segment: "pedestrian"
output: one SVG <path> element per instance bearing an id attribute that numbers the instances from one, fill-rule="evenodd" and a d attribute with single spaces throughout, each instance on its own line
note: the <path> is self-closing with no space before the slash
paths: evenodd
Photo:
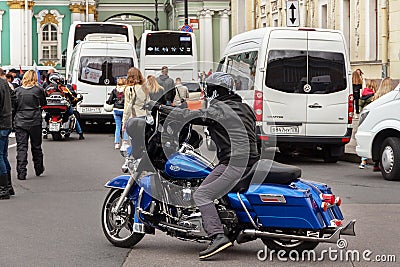
<path id="1" fill-rule="evenodd" d="M 390 77 L 385 77 L 387 78 L 383 79 L 379 87 L 376 91 L 372 97 L 372 101 L 370 102 L 374 101 L 388 93 L 394 89 L 392 86 L 392 81 Z M 380 170 L 379 161 L 375 161 L 374 163 L 373 172 L 379 172 Z M 363 157 L 360 165 L 360 169 L 364 169 L 365 168 L 367 159 Z"/>
<path id="2" fill-rule="evenodd" d="M 122 128 L 122 122 L 124 110 L 125 99 L 124 92 L 126 85 L 126 79 L 124 78 L 118 78 L 116 88 L 113 89 L 108 100 L 107 99 L 106 104 L 113 105 L 113 115 L 116 126 L 115 133 L 114 143 L 115 145 L 115 149 L 119 149 L 120 147 Z M 125 143 L 128 139 L 125 132 L 124 131 L 123 140 Z"/>
<path id="3" fill-rule="evenodd" d="M 125 99 L 124 104 L 124 109 L 122 123 L 124 132 L 127 120 L 132 117 L 139 117 L 146 116 L 146 112 L 143 108 L 144 104 L 148 101 L 148 95 L 145 91 L 142 85 L 143 85 L 145 81 L 143 76 L 138 68 L 133 67 L 128 70 L 126 85 L 124 92 Z"/>
<path id="4" fill-rule="evenodd" d="M 164 96 L 165 91 L 163 87 L 158 83 L 156 77 L 152 75 L 148 75 L 146 81 L 143 86 L 144 90 L 148 93 L 150 99 L 160 104 L 166 105 L 165 94 Z"/>
<path id="5" fill-rule="evenodd" d="M 177 77 L 175 83 L 176 84 L 175 89 L 176 91 L 174 100 L 173 104 L 177 107 L 180 106 L 183 108 L 187 108 L 187 101 L 189 98 L 189 91 L 187 87 L 182 84 L 181 79 L 181 78 Z"/>
<path id="6" fill-rule="evenodd" d="M 352 74 L 352 79 L 353 97 L 354 100 L 353 103 L 355 105 L 355 109 L 356 113 L 354 117 L 357 119 L 358 119 L 358 114 L 360 113 L 359 106 L 360 93 L 362 88 L 363 83 L 363 79 L 362 77 L 363 73 L 361 69 L 356 69 Z"/>
<path id="7" fill-rule="evenodd" d="M 16 88 L 20 86 L 21 86 L 21 79 L 19 77 L 19 73 L 15 68 L 11 68 L 13 69 L 10 69 L 8 73 L 12 75 L 13 78 L 11 84 L 12 82 L 13 87 Z"/>
<path id="8" fill-rule="evenodd" d="M 7 83 L 4 79 L 0 79 L 0 199 L 9 199 L 10 195 L 14 195 L 15 193 L 12 186 L 11 179 L 11 168 L 10 164 L 8 160 L 8 143 L 9 135 L 11 131 L 12 127 L 12 109 L 10 89 Z"/>
<path id="9" fill-rule="evenodd" d="M 365 88 L 363 89 L 362 94 L 360 100 L 360 105 L 361 111 L 360 109 L 361 112 L 363 108 L 373 101 L 373 98 L 377 90 L 377 83 L 375 80 L 372 80 L 368 81 Z M 367 159 L 366 157 L 362 157 L 361 160 L 361 162 L 359 166 L 360 169 L 365 169 L 365 168 L 367 164 Z"/>
<path id="10" fill-rule="evenodd" d="M 10 82 L 14 79 L 13 78 L 11 74 L 5 74 L 4 70 L 1 67 L 0 69 L 0 78 L 5 80 L 8 84 L 10 92 L 10 94 L 13 94 L 14 88 L 13 84 Z M 12 125 L 12 130 L 10 134 L 9 135 L 10 138 L 15 138 L 15 131 Z M 13 112 L 12 119 L 12 124 L 13 126 L 13 122 L 14 114 Z"/>
<path id="11" fill-rule="evenodd" d="M 207 77 L 208 77 L 213 73 L 212 69 L 209 69 L 208 74 L 207 72 Z"/>
<path id="12" fill-rule="evenodd" d="M 8 83 L 8 84 L 13 91 L 14 89 L 14 85 L 12 84 L 13 78 L 13 76 L 12 75 L 8 73 L 8 74 L 5 75 L 6 79 Z"/>
<path id="13" fill-rule="evenodd" d="M 24 75 L 22 81 L 22 85 L 14 90 L 15 98 L 13 104 L 15 111 L 15 124 L 17 147 L 17 178 L 20 180 L 25 180 L 27 175 L 27 163 L 28 141 L 30 140 L 33 164 L 34 166 L 36 176 L 40 176 L 45 170 L 43 162 L 42 141 L 42 123 L 41 106 L 47 105 L 44 89 L 38 86 L 38 76 L 34 70 L 28 70 Z"/>
<path id="14" fill-rule="evenodd" d="M 168 71 L 169 71 L 167 66 L 163 66 L 161 70 L 161 75 L 157 77 L 157 82 L 163 87 L 165 91 L 165 95 L 166 105 L 170 105 L 172 104 L 175 97 L 175 89 L 174 91 L 175 85 L 173 79 L 168 76 Z"/>

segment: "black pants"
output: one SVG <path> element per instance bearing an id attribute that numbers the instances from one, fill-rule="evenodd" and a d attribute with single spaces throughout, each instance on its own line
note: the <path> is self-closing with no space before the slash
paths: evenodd
<path id="1" fill-rule="evenodd" d="M 27 156 L 28 150 L 28 140 L 30 139 L 31 148 L 32 156 L 33 161 L 35 170 L 39 170 L 43 169 L 43 154 L 41 146 L 42 144 L 42 129 L 41 125 L 37 125 L 39 126 L 34 126 L 28 129 L 24 129 L 17 127 L 16 129 L 17 155 L 17 169 L 18 175 L 26 176 L 27 172 L 27 168 L 26 167 L 28 163 L 27 159 L 28 155 Z"/>
<path id="2" fill-rule="evenodd" d="M 360 91 L 354 91 L 353 93 L 354 103 L 353 103 L 355 107 L 355 111 L 357 115 L 358 114 L 360 113 L 359 100 L 360 102 Z"/>

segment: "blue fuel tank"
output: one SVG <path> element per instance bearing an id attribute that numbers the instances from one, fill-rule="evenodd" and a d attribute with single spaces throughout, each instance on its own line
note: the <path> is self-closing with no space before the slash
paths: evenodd
<path id="1" fill-rule="evenodd" d="M 196 156 L 189 155 L 182 153 L 176 153 L 171 155 L 165 165 L 164 171 L 168 176 L 172 178 L 185 180 L 196 179 L 200 179 L 204 178 L 209 175 L 213 168 L 212 167 L 211 163 L 207 162 L 199 157 L 194 157 Z"/>

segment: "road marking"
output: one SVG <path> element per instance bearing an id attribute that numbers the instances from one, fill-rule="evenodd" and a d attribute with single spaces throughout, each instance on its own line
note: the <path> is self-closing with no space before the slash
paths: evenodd
<path id="1" fill-rule="evenodd" d="M 15 144 L 9 145 L 8 148 L 12 148 L 17 146 L 16 142 Z"/>

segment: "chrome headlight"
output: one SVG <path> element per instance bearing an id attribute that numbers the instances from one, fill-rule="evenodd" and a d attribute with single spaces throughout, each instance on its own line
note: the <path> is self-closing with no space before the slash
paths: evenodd
<path id="1" fill-rule="evenodd" d="M 366 112 L 362 112 L 359 119 L 359 126 L 364 122 L 370 111 L 364 111 Z"/>

